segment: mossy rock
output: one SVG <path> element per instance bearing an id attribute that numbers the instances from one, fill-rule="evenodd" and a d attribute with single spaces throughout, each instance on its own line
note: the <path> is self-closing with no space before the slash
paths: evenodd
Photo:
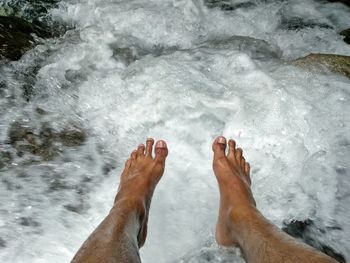
<path id="1" fill-rule="evenodd" d="M 33 35 L 43 38 L 49 37 L 52 35 L 39 26 L 31 23 L 23 19 L 16 17 L 10 17 L 0 16 L 0 59 L 6 58 L 12 60 L 18 60 L 25 52 L 33 47 L 37 43 Z"/>
<path id="2" fill-rule="evenodd" d="M 337 55 L 329 54 L 310 54 L 310 55 L 298 59 L 292 62 L 293 65 L 306 69 L 319 72 L 323 72 L 330 71 L 334 73 L 343 75 L 350 78 L 350 56 Z"/>

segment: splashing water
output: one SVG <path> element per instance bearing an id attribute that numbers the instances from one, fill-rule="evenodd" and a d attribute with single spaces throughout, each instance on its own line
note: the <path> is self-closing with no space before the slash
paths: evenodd
<path id="1" fill-rule="evenodd" d="M 0 178 L 0 262 L 68 262 L 86 238 L 111 208 L 123 163 L 134 148 L 148 137 L 167 140 L 170 152 L 164 176 L 155 193 L 150 214 L 148 239 L 141 253 L 143 262 L 219 262 L 243 262 L 231 251 L 219 249 L 215 243 L 214 233 L 218 204 L 218 191 L 211 167 L 211 141 L 218 135 L 236 138 L 252 168 L 253 191 L 258 205 L 264 215 L 281 227 L 283 221 L 312 219 L 326 231 L 318 238 L 350 259 L 350 226 L 348 205 L 350 140 L 349 118 L 350 80 L 337 75 L 309 73 L 289 65 L 289 61 L 313 52 L 349 55 L 350 49 L 336 33 L 350 24 L 350 10 L 340 4 L 327 4 L 314 1 L 252 1 L 226 12 L 205 2 L 193 0 L 137 0 L 133 1 L 111 0 L 66 0 L 50 13 L 55 20 L 74 25 L 75 29 L 68 32 L 60 39 L 49 40 L 29 52 L 20 61 L 2 65 L 0 84 L 0 134 L 2 159 L 6 153 L 12 156 L 11 164 L 2 168 Z M 44 136 L 48 129 L 54 135 L 49 144 L 54 153 L 52 158 L 22 149 L 17 141 L 11 145 L 11 129 L 26 129 L 26 134 Z M 72 147 L 59 140 L 67 128 L 84 130 L 87 135 L 85 142 Z M 301 21 L 313 21 L 313 25 L 295 30 L 285 27 L 296 17 Z M 30 97 L 23 98 L 23 91 L 28 83 L 28 72 L 32 73 Z M 225 1 L 235 5 L 239 1 Z"/>

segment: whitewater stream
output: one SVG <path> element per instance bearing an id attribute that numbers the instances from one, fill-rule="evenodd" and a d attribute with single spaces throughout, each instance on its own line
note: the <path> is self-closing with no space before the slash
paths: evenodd
<path id="1" fill-rule="evenodd" d="M 312 53 L 350 55 L 350 48 L 337 33 L 350 25 L 350 9 L 343 4 L 309 0 L 259 1 L 221 1 L 176 0 L 64 0 L 48 12 L 53 21 L 71 26 L 63 36 L 47 40 L 26 53 L 19 61 L 0 64 L 0 157 L 9 161 L 0 167 L 0 262 L 23 263 L 56 263 L 69 262 L 82 243 L 110 210 L 118 185 L 119 175 L 131 151 L 149 137 L 167 140 L 169 152 L 165 173 L 155 192 L 150 215 L 147 241 L 141 252 L 142 262 L 243 262 L 236 251 L 221 249 L 215 242 L 215 226 L 218 208 L 218 187 L 211 168 L 211 142 L 217 135 L 235 138 L 252 167 L 252 187 L 258 207 L 264 215 L 280 227 L 294 220 L 314 222 L 311 231 L 316 241 L 329 247 L 350 261 L 350 170 L 350 79 L 340 75 L 314 72 L 292 66 L 289 62 Z"/>

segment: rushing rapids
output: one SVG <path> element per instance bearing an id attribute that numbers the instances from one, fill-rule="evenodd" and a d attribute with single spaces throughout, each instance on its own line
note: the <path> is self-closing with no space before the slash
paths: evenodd
<path id="1" fill-rule="evenodd" d="M 218 206 L 218 191 L 211 167 L 211 141 L 220 134 L 237 139 L 252 167 L 253 192 L 258 206 L 265 215 L 280 227 L 294 220 L 309 222 L 308 238 L 316 246 L 330 248 L 350 260 L 349 162 L 350 150 L 350 79 L 327 71 L 320 73 L 293 66 L 290 62 L 311 53 L 350 55 L 350 48 L 338 33 L 350 26 L 350 9 L 342 4 L 308 0 L 273 1 L 127 0 L 64 0 L 49 10 L 50 17 L 55 23 L 69 25 L 70 29 L 63 36 L 44 40 L 17 61 L 0 63 L 0 262 L 68 262 L 84 240 L 110 209 L 118 184 L 118 177 L 131 150 L 149 136 L 167 140 L 170 152 L 165 174 L 154 195 L 150 217 L 148 239 L 141 253 L 143 262 L 216 262 L 243 262 L 235 251 L 219 249 L 215 242 L 214 231 Z M 30 15 L 31 6 L 25 5 L 18 12 Z M 20 0 L 3 2 L 22 6 Z"/>

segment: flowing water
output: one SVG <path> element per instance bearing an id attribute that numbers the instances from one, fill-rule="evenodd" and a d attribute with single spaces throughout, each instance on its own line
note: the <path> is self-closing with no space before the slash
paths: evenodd
<path id="1" fill-rule="evenodd" d="M 129 0 L 65 0 L 49 12 L 53 20 L 73 27 L 63 37 L 48 40 L 25 54 L 20 61 L 2 64 L 0 71 L 0 149 L 2 162 L 0 173 L 0 262 L 68 262 L 83 242 L 111 208 L 123 163 L 134 148 L 148 137 L 167 140 L 170 152 L 164 176 L 155 193 L 150 214 L 148 239 L 141 251 L 143 262 L 243 262 L 234 251 L 220 249 L 215 243 L 214 232 L 218 206 L 218 189 L 211 167 L 211 141 L 218 135 L 235 138 L 252 166 L 253 191 L 258 205 L 264 215 L 281 227 L 285 221 L 311 219 L 315 224 L 315 239 L 350 259 L 349 165 L 350 161 L 350 80 L 332 73 L 318 74 L 293 67 L 287 62 L 314 52 L 350 55 L 350 48 L 336 32 L 350 26 L 350 9 L 340 4 L 309 0 L 271 1 Z"/>

